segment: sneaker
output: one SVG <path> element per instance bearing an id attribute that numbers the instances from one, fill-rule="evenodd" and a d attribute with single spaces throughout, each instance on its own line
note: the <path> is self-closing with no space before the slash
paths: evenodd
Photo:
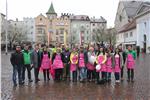
<path id="1" fill-rule="evenodd" d="M 116 83 L 120 83 L 120 80 L 116 80 Z"/>
<path id="2" fill-rule="evenodd" d="M 12 85 L 15 87 L 18 85 L 16 84 Z"/>
<path id="3" fill-rule="evenodd" d="M 30 79 L 29 82 L 33 82 L 34 81 Z"/>

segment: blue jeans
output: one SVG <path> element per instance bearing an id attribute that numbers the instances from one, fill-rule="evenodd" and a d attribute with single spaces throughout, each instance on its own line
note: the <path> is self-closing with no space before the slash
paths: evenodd
<path id="1" fill-rule="evenodd" d="M 12 75 L 13 83 L 16 84 L 17 84 L 16 79 L 17 81 L 17 73 L 18 75 L 18 80 L 20 85 L 22 82 L 22 72 L 23 66 L 19 65 L 15 65 L 14 67 L 13 65 L 13 77 Z"/>
<path id="2" fill-rule="evenodd" d="M 80 79 L 82 80 L 87 78 L 87 71 L 86 67 L 82 67 L 81 69 L 80 67 Z"/>
<path id="3" fill-rule="evenodd" d="M 120 73 L 119 72 L 115 72 L 115 80 L 120 80 Z"/>

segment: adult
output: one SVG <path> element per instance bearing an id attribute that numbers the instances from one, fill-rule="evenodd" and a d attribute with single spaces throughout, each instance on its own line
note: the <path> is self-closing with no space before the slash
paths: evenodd
<path id="1" fill-rule="evenodd" d="M 40 81 L 38 77 L 39 73 L 39 71 L 41 64 L 41 53 L 39 49 L 39 45 L 37 44 L 36 44 L 34 49 L 32 53 L 31 54 L 31 65 L 34 69 L 35 82 L 36 84 L 39 80 Z"/>
<path id="2" fill-rule="evenodd" d="M 16 83 L 17 77 L 17 73 L 18 75 L 18 79 L 19 83 L 18 81 L 19 85 L 23 85 L 22 78 L 22 71 L 24 62 L 23 55 L 21 51 L 21 47 L 22 46 L 18 45 L 17 44 L 15 52 L 12 53 L 10 59 L 11 63 L 13 67 L 13 79 L 12 77 L 14 85 L 15 86 L 17 86 L 17 81 Z"/>
<path id="3" fill-rule="evenodd" d="M 22 75 L 23 83 L 25 79 L 25 72 L 27 68 L 28 76 L 28 81 L 30 82 L 34 81 L 31 79 L 31 52 L 29 50 L 29 46 L 27 45 L 25 45 L 23 52 L 22 50 L 24 61 L 24 63 Z"/>

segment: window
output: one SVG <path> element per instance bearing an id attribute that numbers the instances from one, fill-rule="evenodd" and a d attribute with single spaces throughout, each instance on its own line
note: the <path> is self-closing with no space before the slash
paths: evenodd
<path id="1" fill-rule="evenodd" d="M 127 34 L 126 32 L 125 37 L 128 38 L 128 33 Z"/>
<path id="2" fill-rule="evenodd" d="M 87 35 L 89 32 L 90 31 L 87 31 Z"/>
<path id="3" fill-rule="evenodd" d="M 93 33 L 95 33 L 95 29 L 93 29 Z"/>
<path id="4" fill-rule="evenodd" d="M 40 21 L 42 21 L 42 18 L 40 18 Z"/>
<path id="5" fill-rule="evenodd" d="M 88 38 L 87 36 L 87 40 L 88 42 Z"/>
<path id="6" fill-rule="evenodd" d="M 56 41 L 58 41 L 58 37 L 56 37 Z"/>
<path id="7" fill-rule="evenodd" d="M 64 34 L 64 29 L 62 27 L 60 30 L 60 34 Z"/>
<path id="8" fill-rule="evenodd" d="M 147 25 L 147 24 L 145 21 L 144 23 L 145 29 Z"/>
<path id="9" fill-rule="evenodd" d="M 120 23 L 122 20 L 122 16 L 120 14 L 119 19 Z"/>
<path id="10" fill-rule="evenodd" d="M 93 25 L 94 26 L 95 26 L 94 22 Z"/>
<path id="11" fill-rule="evenodd" d="M 58 29 L 57 31 L 56 29 L 56 35 L 60 34 L 59 33 Z"/>
<path id="12" fill-rule="evenodd" d="M 132 31 L 131 33 L 130 31 L 130 37 L 134 36 L 133 35 Z"/>

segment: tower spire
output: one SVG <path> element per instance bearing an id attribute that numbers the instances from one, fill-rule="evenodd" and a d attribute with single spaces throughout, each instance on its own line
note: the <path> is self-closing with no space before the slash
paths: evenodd
<path id="1" fill-rule="evenodd" d="M 54 9 L 52 1 L 49 9 L 47 13 L 45 14 L 56 14 L 55 10 Z"/>

